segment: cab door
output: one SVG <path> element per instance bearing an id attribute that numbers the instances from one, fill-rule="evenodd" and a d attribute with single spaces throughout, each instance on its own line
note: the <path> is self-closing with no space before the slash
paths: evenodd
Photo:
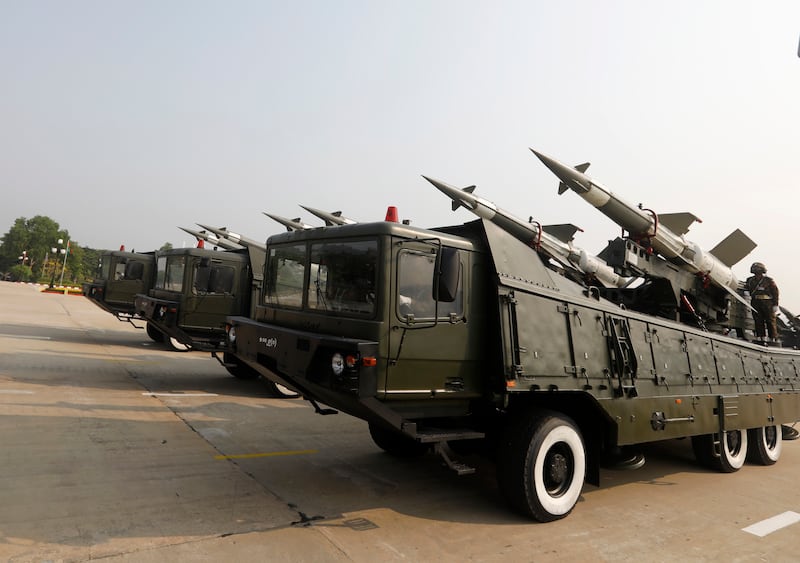
<path id="1" fill-rule="evenodd" d="M 387 397 L 408 398 L 461 398 L 478 394 L 477 377 L 477 363 L 480 359 L 480 346 L 471 341 L 467 324 L 467 275 L 469 252 L 449 249 L 448 253 L 452 258 L 451 266 L 458 280 L 451 296 L 435 295 L 436 282 L 433 274 L 441 266 L 442 244 L 412 241 L 395 247 L 389 318 L 390 326 L 385 390 Z"/>
<path id="2" fill-rule="evenodd" d="M 242 264 L 228 262 L 212 258 L 193 258 L 192 268 L 187 268 L 191 273 L 191 277 L 188 291 L 184 292 L 185 303 L 182 308 L 183 320 L 181 324 L 186 328 L 205 330 L 223 329 L 227 315 L 240 314 L 237 306 L 241 299 L 239 288 L 239 279 L 242 274 Z"/>

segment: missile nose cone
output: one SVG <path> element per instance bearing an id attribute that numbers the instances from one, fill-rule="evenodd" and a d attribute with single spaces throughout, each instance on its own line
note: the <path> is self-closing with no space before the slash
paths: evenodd
<path id="1" fill-rule="evenodd" d="M 454 193 L 459 191 L 458 189 L 445 183 L 435 179 L 423 175 L 421 176 L 434 186 L 441 191 L 446 194 Z"/>
<path id="2" fill-rule="evenodd" d="M 475 186 L 471 186 L 463 190 L 448 184 L 423 175 L 425 179 L 446 195 L 453 201 L 452 210 L 455 211 L 458 207 L 462 206 L 473 211 L 476 207 L 475 197 L 471 193 Z"/>
<path id="3" fill-rule="evenodd" d="M 583 173 L 588 167 L 588 163 L 579 166 L 575 168 L 568 166 L 553 158 L 530 148 L 530 149 L 540 160 L 544 165 L 560 179 L 562 183 L 559 187 L 559 195 L 569 188 L 579 193 L 586 193 L 591 189 L 592 185 L 588 177 Z"/>

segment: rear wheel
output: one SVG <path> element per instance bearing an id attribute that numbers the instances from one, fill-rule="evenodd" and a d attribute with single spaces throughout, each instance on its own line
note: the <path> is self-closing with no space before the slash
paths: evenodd
<path id="1" fill-rule="evenodd" d="M 388 453 L 396 457 L 417 457 L 425 454 L 431 447 L 427 444 L 421 443 L 398 431 L 386 428 L 370 423 L 369 428 L 370 434 L 375 444 Z"/>
<path id="2" fill-rule="evenodd" d="M 585 446 L 578 428 L 570 418 L 552 411 L 533 415 L 520 416 L 509 421 L 500 449 L 498 461 L 498 485 L 511 506 L 524 514 L 542 522 L 547 522 L 563 518 L 569 514 L 576 504 L 583 486 L 586 470 Z"/>
<path id="3" fill-rule="evenodd" d="M 748 444 L 747 430 L 731 430 L 719 433 L 692 437 L 692 444 L 695 455 L 699 462 L 713 469 L 726 473 L 732 473 L 738 471 L 743 465 L 747 456 Z"/>
<path id="4" fill-rule="evenodd" d="M 771 465 L 777 462 L 782 452 L 782 432 L 780 426 L 770 426 L 758 428 L 748 430 L 748 458 L 752 461 L 764 465 Z"/>

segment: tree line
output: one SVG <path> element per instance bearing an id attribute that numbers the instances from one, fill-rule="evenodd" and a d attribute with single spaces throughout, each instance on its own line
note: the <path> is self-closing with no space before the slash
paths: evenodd
<path id="1" fill-rule="evenodd" d="M 77 240 L 72 240 L 68 230 L 60 228 L 59 224 L 49 217 L 38 215 L 29 219 L 24 217 L 17 218 L 9 230 L 0 239 L 0 280 L 47 283 L 53 285 L 79 285 L 86 281 L 92 281 L 98 266 L 100 255 L 104 251 L 81 246 Z M 170 248 L 171 244 L 167 243 L 160 250 Z"/>

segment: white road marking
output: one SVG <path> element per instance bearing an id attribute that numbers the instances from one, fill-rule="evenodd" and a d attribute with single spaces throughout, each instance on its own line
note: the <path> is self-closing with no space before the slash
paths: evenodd
<path id="1" fill-rule="evenodd" d="M 22 335 L 6 333 L 0 333 L 0 337 L 14 338 L 21 339 L 47 340 L 51 340 L 51 337 Z"/>
<path id="2" fill-rule="evenodd" d="M 751 525 L 742 529 L 742 531 L 755 535 L 759 537 L 763 537 L 771 533 L 796 523 L 800 521 L 800 514 L 792 511 L 788 511 L 783 513 L 761 521 Z"/>
<path id="3" fill-rule="evenodd" d="M 209 393 L 169 393 L 143 392 L 142 396 L 162 397 L 166 396 L 167 397 L 215 397 L 219 394 Z"/>
<path id="4" fill-rule="evenodd" d="M 30 395 L 34 394 L 34 391 L 26 390 L 22 390 L 8 389 L 4 390 L 0 389 L 0 394 L 13 394 L 26 395 Z"/>

